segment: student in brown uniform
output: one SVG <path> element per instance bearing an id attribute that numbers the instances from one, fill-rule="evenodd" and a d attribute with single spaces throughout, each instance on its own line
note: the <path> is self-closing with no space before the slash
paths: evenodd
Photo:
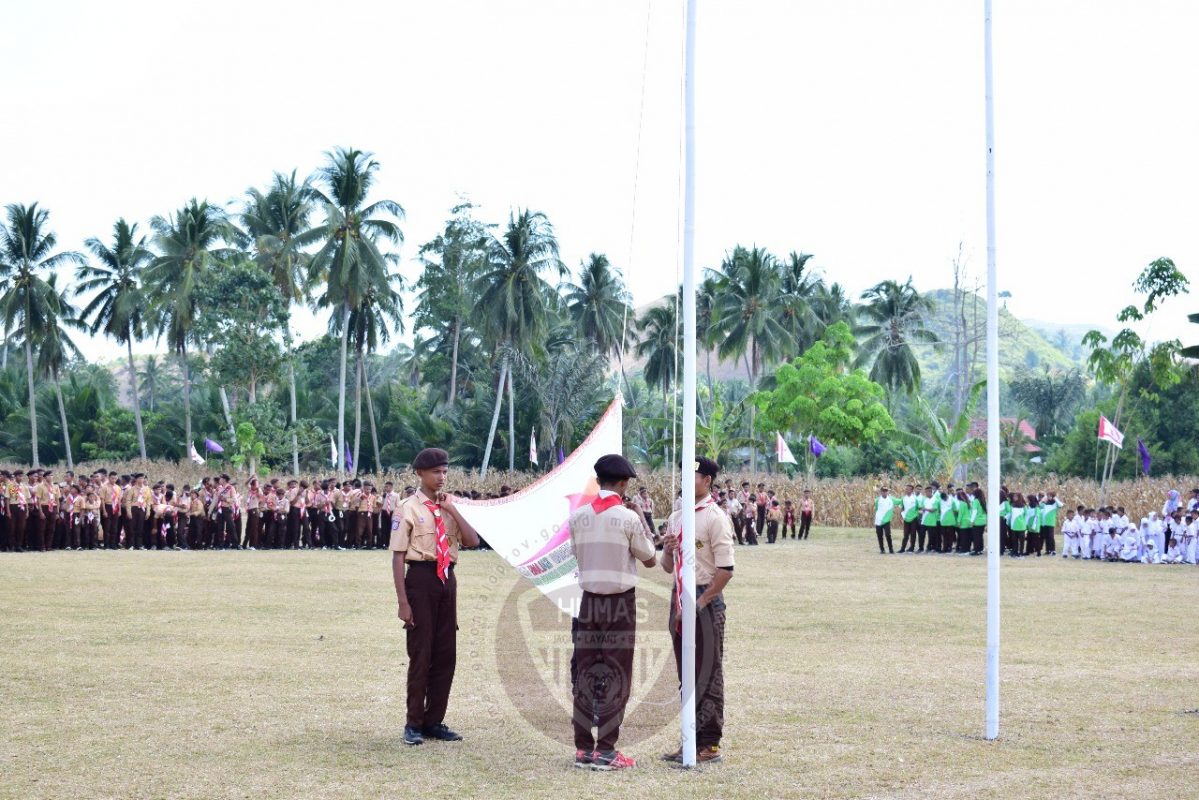
<path id="1" fill-rule="evenodd" d="M 579 583 L 583 591 L 573 636 L 576 670 L 573 691 L 573 721 L 576 767 L 607 771 L 634 767 L 636 762 L 615 749 L 631 687 L 637 611 L 636 606 L 637 560 L 651 568 L 656 565 L 655 548 L 644 515 L 623 499 L 630 479 L 637 475 L 625 457 L 614 454 L 601 457 L 594 465 L 599 491 L 597 499 L 572 513 L 567 524 L 578 566 Z"/>
<path id="2" fill-rule="evenodd" d="M 697 763 L 708 763 L 721 761 L 720 745 L 724 720 L 724 687 L 723 662 L 726 613 L 722 592 L 733 576 L 734 562 L 733 546 L 734 538 L 731 520 L 711 499 L 711 486 L 720 471 L 716 461 L 700 456 L 694 464 L 695 496 L 695 571 L 696 593 L 695 664 L 696 668 L 695 695 Z M 680 681 L 682 669 L 682 645 L 678 598 L 682 572 L 676 569 L 677 553 L 682 537 L 681 510 L 671 514 L 664 542 L 662 565 L 666 571 L 675 575 L 676 585 L 672 599 L 668 623 Z M 665 761 L 682 762 L 682 747 L 662 757 Z"/>
<path id="3" fill-rule="evenodd" d="M 478 544 L 478 532 L 459 514 L 454 497 L 443 492 L 448 472 L 448 454 L 443 449 L 430 448 L 420 451 L 412 464 L 421 482 L 421 489 L 397 508 L 391 531 L 392 570 L 398 605 L 398 615 L 406 629 L 409 664 L 407 683 L 407 716 L 404 734 L 405 744 L 420 745 L 426 737 L 451 742 L 463 738 L 446 726 L 444 720 L 456 663 L 456 583 L 454 568 L 460 546 L 473 547 Z"/>

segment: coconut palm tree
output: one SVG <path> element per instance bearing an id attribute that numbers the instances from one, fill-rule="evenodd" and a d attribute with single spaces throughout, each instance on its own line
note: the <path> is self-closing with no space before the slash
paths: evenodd
<path id="1" fill-rule="evenodd" d="M 744 357 L 750 389 L 755 390 L 764 367 L 781 359 L 793 351 L 795 338 L 780 317 L 782 289 L 782 274 L 774 257 L 762 248 L 737 246 L 725 260 L 716 274 L 718 293 L 712 316 L 713 327 L 720 340 L 718 351 L 720 357 L 735 360 Z M 751 431 L 756 417 L 756 406 L 750 404 Z M 751 448 L 751 470 L 756 470 L 756 449 Z"/>
<path id="2" fill-rule="evenodd" d="M 890 280 L 884 281 L 865 291 L 861 296 L 864 303 L 858 311 L 861 322 L 854 330 L 860 344 L 854 367 L 870 366 L 870 378 L 894 391 L 900 388 L 909 394 L 920 386 L 920 367 L 911 347 L 912 343 L 939 344 L 940 340 L 926 325 L 926 319 L 933 309 L 931 301 L 917 293 L 910 278 L 903 284 Z"/>
<path id="3" fill-rule="evenodd" d="M 452 209 L 453 216 L 447 223 L 443 232 L 420 248 L 420 257 L 424 268 L 416 283 L 417 299 L 413 326 L 415 330 L 428 329 L 433 334 L 417 348 L 431 352 L 444 351 L 449 353 L 450 375 L 446 404 L 452 412 L 458 392 L 460 352 L 463 337 L 476 327 L 469 324 L 475 305 L 474 288 L 485 259 L 489 242 L 488 226 L 471 217 L 472 204 L 465 201 Z"/>
<path id="4" fill-rule="evenodd" d="M 610 355 L 621 350 L 627 334 L 626 327 L 631 316 L 630 297 L 620 277 L 613 268 L 605 255 L 593 253 L 580 266 L 580 279 L 578 284 L 567 284 L 565 299 L 570 316 L 576 327 L 579 335 L 601 354 Z"/>
<path id="5" fill-rule="evenodd" d="M 813 344 L 824 332 L 816 299 L 819 291 L 824 285 L 822 279 L 807 268 L 808 261 L 814 256 L 793 251 L 779 266 L 781 275 L 779 312 L 784 326 L 792 338 L 796 351 L 793 355 L 797 356 Z"/>
<path id="6" fill-rule="evenodd" d="M 158 335 L 165 338 L 168 345 L 178 358 L 183 379 L 184 427 L 185 442 L 190 444 L 192 433 L 191 398 L 192 380 L 188 360 L 189 346 L 195 344 L 195 321 L 199 312 L 198 289 L 213 268 L 235 256 L 237 251 L 223 245 L 235 242 L 237 236 L 222 209 L 194 199 L 168 218 L 157 216 L 150 221 L 155 234 L 154 245 L 159 253 L 144 271 L 144 281 L 151 303 Z"/>
<path id="7" fill-rule="evenodd" d="M 145 238 L 137 235 L 137 224 L 129 224 L 122 217 L 114 223 L 111 243 L 107 244 L 94 237 L 87 239 L 85 244 L 99 264 L 85 264 L 77 270 L 76 297 L 95 292 L 80 316 L 85 320 L 91 319 L 90 334 L 102 332 L 127 348 L 128 368 L 140 457 L 146 459 L 146 444 L 141 412 L 138 381 L 132 346 L 145 335 L 149 320 L 141 279 L 142 271 L 154 256 L 147 248 Z"/>
<path id="8" fill-rule="evenodd" d="M 70 337 L 68 330 L 87 332 L 87 328 L 76 309 L 68 299 L 66 290 L 60 291 L 57 285 L 58 273 L 49 276 L 44 285 L 42 302 L 44 309 L 44 316 L 40 326 L 29 330 L 38 352 L 37 367 L 40 374 L 50 378 L 54 384 L 68 470 L 74 468 L 67 414 L 62 392 L 61 371 L 69 359 L 80 355 L 79 349 Z"/>
<path id="9" fill-rule="evenodd" d="M 141 391 L 145 393 L 148 401 L 148 408 L 152 413 L 155 409 L 156 399 L 161 396 L 163 387 L 167 379 L 163 365 L 156 355 L 149 355 L 144 359 L 142 369 L 137 372 Z"/>
<path id="10" fill-rule="evenodd" d="M 247 197 L 239 218 L 243 230 L 251 241 L 255 262 L 269 274 L 288 306 L 288 319 L 292 304 L 304 304 L 307 299 L 307 282 L 309 255 L 302 250 L 315 238 L 310 222 L 314 196 L 310 180 L 298 181 L 294 170 L 288 175 L 276 172 L 265 194 L 254 187 L 247 191 Z M 288 369 L 293 475 L 299 473 L 295 371 L 292 336 L 289 321 L 284 325 L 283 336 Z"/>
<path id="11" fill-rule="evenodd" d="M 481 476 L 486 476 L 505 386 L 508 390 L 509 410 L 509 470 L 515 467 L 515 429 L 513 355 L 538 350 L 551 325 L 551 299 L 558 295 L 542 275 L 552 272 L 560 281 L 568 272 L 559 257 L 558 244 L 551 225 L 543 213 L 526 210 L 511 213 L 504 235 L 490 241 L 483 273 L 476 282 L 480 308 L 487 309 L 484 330 L 500 363 L 496 401 L 481 468 Z"/>
<path id="12" fill-rule="evenodd" d="M 326 154 L 327 162 L 317 173 L 316 180 L 324 189 L 314 189 L 314 196 L 324 205 L 325 221 L 315 230 L 321 246 L 309 263 L 309 283 L 323 282 L 325 288 L 317 304 L 342 316 L 341 333 L 338 414 L 338 452 L 345 454 L 345 410 L 347 353 L 350 330 L 349 318 L 354 309 L 361 304 L 370 287 L 387 285 L 389 269 L 386 258 L 377 246 L 380 239 L 399 244 L 404 238 L 397 223 L 404 215 L 403 207 L 390 199 L 366 203 L 380 165 L 371 154 L 349 148 L 339 148 Z"/>
<path id="13" fill-rule="evenodd" d="M 6 205 L 6 224 L 0 228 L 0 311 L 6 337 L 16 328 L 34 332 L 44 328 L 46 320 L 47 282 L 40 276 L 68 265 L 79 266 L 86 263 L 82 255 L 73 251 L 56 252 L 57 238 L 48 228 L 48 211 L 34 203 L 28 206 L 16 204 Z M 31 462 L 34 467 L 40 467 L 38 445 L 33 346 L 30 336 L 23 336 L 25 353 L 31 440 Z"/>
<path id="14" fill-rule="evenodd" d="M 678 324 L 677 304 L 672 297 L 648 309 L 635 323 L 640 337 L 635 349 L 637 357 L 646 359 L 643 374 L 646 384 L 660 387 L 663 393 L 663 399 L 667 400 L 672 385 L 676 377 L 676 368 L 681 346 L 681 331 Z"/>

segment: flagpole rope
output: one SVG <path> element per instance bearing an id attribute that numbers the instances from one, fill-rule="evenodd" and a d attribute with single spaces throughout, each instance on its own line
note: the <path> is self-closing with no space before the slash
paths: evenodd
<path id="1" fill-rule="evenodd" d="M 634 251 L 639 184 L 640 162 L 647 78 L 649 37 L 653 0 L 647 0 L 645 25 L 643 37 L 643 55 L 637 133 L 636 137 L 631 206 L 629 241 L 625 268 L 622 270 L 627 298 L 623 305 L 622 333 L 620 338 L 618 359 L 620 372 L 624 375 L 624 362 L 629 330 L 629 307 L 632 296 L 628 286 L 628 277 L 631 273 L 634 262 Z"/>

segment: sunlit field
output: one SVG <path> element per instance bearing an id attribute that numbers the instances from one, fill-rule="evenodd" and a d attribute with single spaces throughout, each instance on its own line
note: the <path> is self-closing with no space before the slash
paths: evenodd
<path id="1" fill-rule="evenodd" d="M 664 655 L 666 574 L 655 572 L 640 632 L 646 653 L 620 746 L 640 764 L 624 775 L 574 770 L 562 666 L 565 625 L 491 552 L 464 552 L 459 568 L 459 666 L 447 720 L 466 740 L 408 748 L 402 743 L 406 660 L 386 552 L 67 552 L 0 556 L 0 798 L 114 798 L 645 797 L 1178 798 L 1193 793 L 1199 773 L 1199 569 L 1035 559 L 1003 563 L 1002 725 L 999 742 L 983 741 L 985 559 L 953 556 L 879 556 L 872 532 L 816 529 L 811 540 L 741 548 L 729 591 L 725 762 L 689 772 L 667 766 L 657 756 L 678 745 L 672 662 Z"/>

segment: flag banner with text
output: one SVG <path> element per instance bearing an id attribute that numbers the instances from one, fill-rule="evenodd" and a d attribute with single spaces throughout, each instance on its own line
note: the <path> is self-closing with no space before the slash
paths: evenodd
<path id="1" fill-rule="evenodd" d="M 593 467 L 600 457 L 607 454 L 623 454 L 622 398 L 618 395 L 583 442 L 556 467 L 529 486 L 507 497 L 479 501 L 458 500 L 455 505 L 493 549 L 564 612 L 577 616 L 581 590 L 578 585 L 577 566 L 567 527 L 568 515 L 599 495 Z"/>

